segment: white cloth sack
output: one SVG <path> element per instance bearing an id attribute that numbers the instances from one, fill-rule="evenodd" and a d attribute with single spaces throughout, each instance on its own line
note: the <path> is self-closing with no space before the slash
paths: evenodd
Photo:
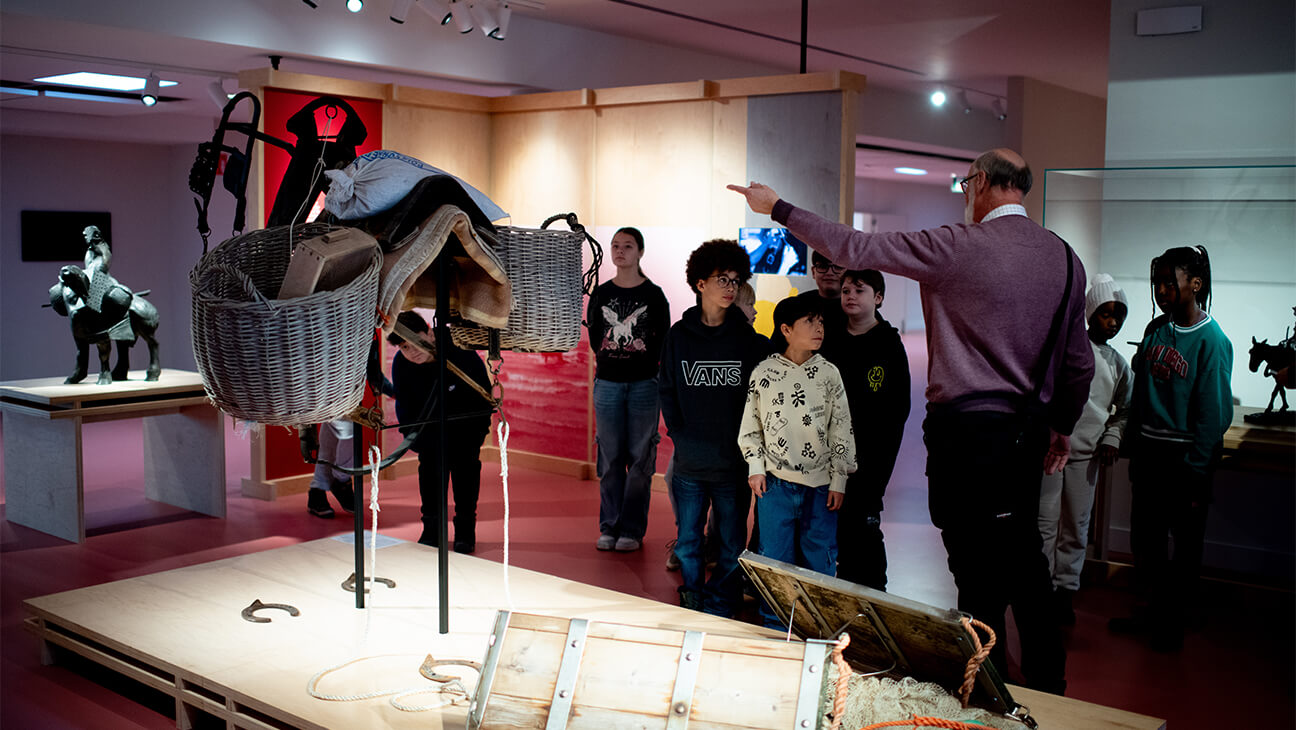
<path id="1" fill-rule="evenodd" d="M 343 170 L 325 170 L 330 183 L 325 200 L 325 209 L 341 220 L 353 220 L 363 218 L 392 208 L 404 198 L 422 178 L 434 175 L 447 175 L 457 181 L 485 216 L 493 222 L 509 215 L 483 193 L 459 178 L 419 160 L 391 150 L 378 150 L 359 156 Z"/>

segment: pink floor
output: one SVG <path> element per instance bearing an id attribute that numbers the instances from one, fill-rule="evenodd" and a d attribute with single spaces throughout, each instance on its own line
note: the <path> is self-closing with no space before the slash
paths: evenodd
<path id="1" fill-rule="evenodd" d="M 141 478 L 142 435 L 139 421 L 87 425 L 84 451 L 100 460 L 93 468 L 87 463 L 87 543 L 78 546 L 5 521 L 0 523 L 0 728 L 174 728 L 173 707 L 144 687 L 84 664 L 40 666 L 36 640 L 21 628 L 23 599 L 316 539 L 348 531 L 350 519 L 320 520 L 306 514 L 304 494 L 269 503 L 240 496 L 239 479 L 248 474 L 248 447 L 232 430 L 226 435 L 228 518 L 214 519 L 144 500 Z M 1125 612 L 1130 596 L 1122 585 L 1086 585 L 1077 599 L 1078 624 L 1069 632 L 1068 694 L 1079 699 L 1165 718 L 1173 728 L 1296 728 L 1296 674 L 1294 664 L 1296 603 L 1291 593 L 1208 580 L 1195 610 L 1196 620 L 1181 653 L 1160 655 L 1136 640 L 1107 634 L 1106 619 Z M 596 552 L 598 484 L 515 468 L 511 472 L 511 557 L 515 565 L 662 601 L 675 602 L 678 574 L 664 571 L 665 547 L 674 530 L 666 495 L 654 493 L 644 550 L 628 554 Z M 942 607 L 954 605 L 954 592 L 939 537 L 927 518 L 919 408 L 915 406 L 897 470 L 887 494 L 884 526 L 890 563 L 890 590 L 899 595 Z M 381 533 L 411 541 L 418 538 L 418 494 L 414 476 L 382 484 Z M 496 465 L 484 466 L 477 556 L 501 561 L 504 501 Z M 915 375 L 922 375 L 925 363 L 914 363 Z"/>

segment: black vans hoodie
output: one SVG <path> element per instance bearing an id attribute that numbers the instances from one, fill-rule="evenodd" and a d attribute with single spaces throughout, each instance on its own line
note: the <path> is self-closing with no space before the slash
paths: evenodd
<path id="1" fill-rule="evenodd" d="M 772 351 L 769 340 L 755 331 L 737 307 L 728 307 L 723 323 L 713 328 L 702 323 L 700 305 L 688 308 L 668 332 L 662 353 L 659 387 L 662 414 L 674 446 L 674 472 L 680 476 L 700 480 L 746 480 L 747 467 L 736 444 L 751 371 Z"/>

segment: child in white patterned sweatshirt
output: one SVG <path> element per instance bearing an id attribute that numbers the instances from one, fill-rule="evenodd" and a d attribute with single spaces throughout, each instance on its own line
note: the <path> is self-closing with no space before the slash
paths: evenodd
<path id="1" fill-rule="evenodd" d="M 761 531 L 760 554 L 829 575 L 836 575 L 837 511 L 843 500 L 847 477 L 856 467 L 854 439 L 847 400 L 839 369 L 815 352 L 823 342 L 823 317 L 820 303 L 811 299 L 793 296 L 780 302 L 774 312 L 773 354 L 759 364 L 751 375 L 738 441 L 749 470 L 748 484 L 757 498 L 757 516 Z M 761 609 L 767 626 L 780 627 L 780 623 L 767 606 Z"/>

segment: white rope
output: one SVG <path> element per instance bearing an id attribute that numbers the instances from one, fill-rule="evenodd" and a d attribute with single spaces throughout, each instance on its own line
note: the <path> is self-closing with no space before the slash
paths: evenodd
<path id="1" fill-rule="evenodd" d="M 514 605 L 512 601 L 509 571 L 510 559 L 510 507 L 508 473 L 508 456 L 507 445 L 509 434 L 509 427 L 506 420 L 501 418 L 497 426 L 500 460 L 500 474 L 503 487 L 504 509 L 504 516 L 503 535 L 504 539 L 503 554 L 503 571 L 505 598 L 510 611 L 514 610 Z"/>
<path id="2" fill-rule="evenodd" d="M 462 699 L 467 699 L 469 694 L 462 682 L 456 679 L 443 683 L 438 687 L 424 685 L 394 689 L 377 690 L 361 694 L 345 695 L 338 695 L 321 692 L 318 688 L 320 681 L 327 675 L 356 663 L 373 659 L 397 657 L 415 657 L 420 656 L 415 654 L 385 654 L 356 658 L 320 671 L 309 680 L 307 688 L 308 694 L 317 699 L 336 702 L 351 702 L 387 696 L 391 696 L 390 704 L 397 709 L 408 712 L 416 712 L 430 710 L 454 704 L 461 698 L 452 695 L 449 700 L 435 705 L 407 705 L 400 702 L 403 698 L 418 694 L 436 692 L 449 695 L 456 692 L 462 695 Z"/>
<path id="3" fill-rule="evenodd" d="M 371 445 L 369 455 L 369 463 L 371 482 L 369 507 L 372 515 L 372 523 L 369 550 L 369 569 L 364 582 L 356 588 L 359 592 L 366 590 L 368 585 L 377 585 L 376 576 L 376 564 L 378 529 L 379 497 L 379 466 L 382 459 L 381 449 L 376 445 Z M 367 646 L 373 605 L 376 589 L 370 592 L 365 602 L 366 611 L 364 635 L 362 644 Z"/>

